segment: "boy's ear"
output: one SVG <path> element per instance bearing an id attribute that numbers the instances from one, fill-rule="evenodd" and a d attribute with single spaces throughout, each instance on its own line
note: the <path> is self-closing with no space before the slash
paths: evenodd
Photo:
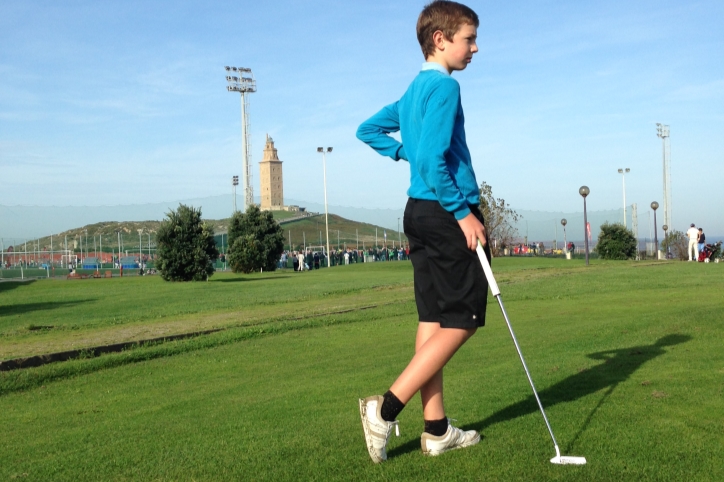
<path id="1" fill-rule="evenodd" d="M 436 30 L 432 35 L 433 39 L 433 43 L 435 46 L 437 50 L 445 51 L 445 43 L 447 40 L 445 37 L 444 33 L 440 30 Z"/>

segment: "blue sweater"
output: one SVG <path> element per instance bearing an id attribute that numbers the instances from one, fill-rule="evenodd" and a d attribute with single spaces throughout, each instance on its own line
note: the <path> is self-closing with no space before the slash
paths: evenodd
<path id="1" fill-rule="evenodd" d="M 465 137 L 463 108 L 461 104 L 459 84 L 438 64 L 426 63 L 400 100 L 385 107 L 358 127 L 357 137 L 381 154 L 396 160 L 403 159 L 410 162 L 410 187 L 406 193 L 412 198 L 438 201 L 444 209 L 454 214 L 458 221 L 470 213 L 469 205 L 479 205 L 479 191 Z M 387 134 L 401 131 L 402 144 Z"/>

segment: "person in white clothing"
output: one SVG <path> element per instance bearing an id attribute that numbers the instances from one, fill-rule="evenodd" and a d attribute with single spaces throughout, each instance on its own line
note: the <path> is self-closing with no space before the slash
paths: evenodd
<path id="1" fill-rule="evenodd" d="M 305 266 L 304 265 L 305 261 L 304 258 L 304 254 L 301 252 L 300 251 L 297 255 L 297 256 L 299 263 L 299 270 L 300 272 L 304 271 Z"/>
<path id="2" fill-rule="evenodd" d="M 686 234 L 689 240 L 688 248 L 687 253 L 688 251 L 689 261 L 692 261 L 692 251 L 694 255 L 693 260 L 696 261 L 698 260 L 698 249 L 697 244 L 698 240 L 699 232 L 696 228 L 694 223 L 692 223 Z"/>

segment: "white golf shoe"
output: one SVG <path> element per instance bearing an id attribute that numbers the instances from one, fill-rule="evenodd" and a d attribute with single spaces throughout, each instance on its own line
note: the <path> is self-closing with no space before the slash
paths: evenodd
<path id="1" fill-rule="evenodd" d="M 446 433 L 441 436 L 435 436 L 425 432 L 421 435 L 421 446 L 424 455 L 431 456 L 436 456 L 453 449 L 459 449 L 477 444 L 480 440 L 480 435 L 476 430 L 464 431 L 451 425 L 450 420 L 448 420 L 448 428 Z"/>
<path id="2" fill-rule="evenodd" d="M 394 425 L 396 432 L 396 436 L 399 436 L 399 430 L 398 421 L 388 422 L 383 420 L 380 414 L 381 407 L 383 402 L 383 396 L 376 395 L 359 400 L 360 413 L 367 446 L 369 454 L 374 463 L 380 463 L 387 460 L 386 446 L 393 427 Z"/>

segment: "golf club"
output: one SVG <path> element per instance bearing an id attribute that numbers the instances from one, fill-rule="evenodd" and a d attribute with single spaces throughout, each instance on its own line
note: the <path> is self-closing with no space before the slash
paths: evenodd
<path id="1" fill-rule="evenodd" d="M 494 278 L 490 264 L 479 241 L 476 250 L 492 293 L 497 300 L 507 325 L 509 331 L 531 387 L 541 413 L 555 447 L 556 455 L 549 462 L 556 464 L 564 464 L 583 465 L 587 463 L 585 457 L 567 456 L 561 456 L 559 447 L 539 397 L 528 369 L 505 309 L 500 295 L 500 291 Z"/>

